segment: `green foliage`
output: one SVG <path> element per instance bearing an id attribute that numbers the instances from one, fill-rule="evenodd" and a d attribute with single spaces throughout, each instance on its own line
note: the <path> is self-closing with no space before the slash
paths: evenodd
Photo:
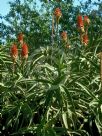
<path id="1" fill-rule="evenodd" d="M 0 69 L 1 73 L 1 81 L 0 85 L 1 91 L 0 103 L 1 107 L 1 121 L 2 125 L 1 127 L 2 133 L 10 134 L 15 135 L 21 135 L 29 133 L 35 135 L 60 135 L 64 134 L 73 135 L 88 135 L 88 133 L 92 134 L 93 129 L 92 128 L 93 122 L 96 124 L 101 134 L 101 101 L 100 96 L 101 98 L 101 86 L 99 72 L 99 61 L 96 55 L 93 54 L 93 52 L 86 52 L 86 49 L 79 50 L 80 55 L 74 55 L 71 51 L 67 51 L 67 53 L 62 49 L 58 47 L 54 46 L 54 47 L 41 48 L 36 50 L 29 56 L 29 59 L 26 64 L 20 65 L 19 59 L 15 66 L 15 71 L 13 74 L 12 67 L 12 63 L 4 51 L 7 47 L 2 48 L 0 53 L 1 67 Z M 89 132 L 85 128 L 85 124 L 88 124 Z"/>
<path id="2" fill-rule="evenodd" d="M 102 19 L 98 16 L 102 16 L 97 12 L 95 18 L 92 11 L 90 14 L 91 23 L 88 32 L 90 41 L 87 47 L 80 43 L 79 34 L 76 27 L 76 17 L 79 11 L 79 7 L 75 8 L 72 4 L 72 1 L 63 1 L 59 3 L 53 0 L 51 3 L 46 3 L 42 2 L 42 6 L 44 9 L 42 13 L 37 10 L 32 0 L 26 0 L 24 4 L 23 4 L 18 0 L 16 2 L 10 3 L 11 7 L 10 13 L 6 16 L 6 20 L 11 24 L 6 26 L 2 34 L 6 33 L 6 42 L 7 42 L 5 46 L 0 46 L 0 114 L 0 134 L 3 136 L 25 136 L 29 135 L 36 136 L 62 136 L 66 135 L 71 136 L 95 136 L 102 135 L 102 99 L 101 101 L 102 93 L 102 86 L 100 76 L 100 59 L 97 54 L 102 51 L 101 50 L 102 39 L 101 35 Z M 15 41 L 18 45 L 18 49 L 20 46 L 16 38 L 19 32 L 23 32 L 25 35 L 24 40 L 28 43 L 29 47 L 29 56 L 27 61 L 22 62 L 20 54 L 15 64 L 14 65 L 10 56 L 10 47 L 11 43 Z M 58 26 L 58 31 L 55 27 L 55 34 L 53 46 L 51 39 L 51 29 L 52 13 L 53 9 L 58 6 L 62 7 L 63 16 L 60 20 L 60 24 Z M 71 46 L 71 48 L 67 48 L 63 45 L 58 32 L 62 31 L 65 30 L 68 32 Z M 87 13 L 82 11 L 83 15 Z M 31 3 L 33 3 L 33 7 L 32 8 Z"/>

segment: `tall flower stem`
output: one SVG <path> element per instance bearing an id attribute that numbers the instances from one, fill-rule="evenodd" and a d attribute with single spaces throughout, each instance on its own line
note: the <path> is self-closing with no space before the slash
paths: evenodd
<path id="1" fill-rule="evenodd" d="M 12 70 L 14 76 L 15 68 L 15 62 L 13 61 Z"/>
<path id="2" fill-rule="evenodd" d="M 52 40 L 52 45 L 54 45 L 54 14 L 52 14 L 52 38 L 51 36 Z"/>
<path id="3" fill-rule="evenodd" d="M 100 54 L 100 73 L 101 85 L 101 89 L 102 87 L 102 51 Z"/>
<path id="4" fill-rule="evenodd" d="M 56 30 L 57 42 L 58 47 L 59 45 L 59 31 L 58 27 L 59 23 L 59 21 L 58 19 L 56 26 L 57 24 L 56 29 L 58 30 Z"/>

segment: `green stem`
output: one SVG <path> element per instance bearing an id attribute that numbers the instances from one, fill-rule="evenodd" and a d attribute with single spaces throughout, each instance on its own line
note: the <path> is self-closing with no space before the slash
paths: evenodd
<path id="1" fill-rule="evenodd" d="M 57 23 L 57 29 L 56 33 L 57 37 L 57 44 L 59 47 L 59 31 L 58 27 L 59 21 Z"/>
<path id="2" fill-rule="evenodd" d="M 100 73 L 101 85 L 101 90 L 102 88 L 102 51 L 100 54 Z"/>
<path id="3" fill-rule="evenodd" d="M 54 15 L 52 13 L 52 45 L 54 45 Z"/>

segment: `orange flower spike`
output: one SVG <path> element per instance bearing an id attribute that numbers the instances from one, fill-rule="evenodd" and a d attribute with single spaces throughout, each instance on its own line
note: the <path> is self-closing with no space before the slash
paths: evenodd
<path id="1" fill-rule="evenodd" d="M 24 35 L 21 33 L 18 35 L 18 40 L 22 45 L 23 43 Z"/>
<path id="2" fill-rule="evenodd" d="M 15 62 L 18 56 L 18 50 L 16 44 L 13 44 L 11 48 L 11 56 L 14 62 Z"/>
<path id="3" fill-rule="evenodd" d="M 80 14 L 77 18 L 77 25 L 79 29 L 83 32 L 84 32 L 84 25 L 83 20 L 81 15 Z"/>
<path id="4" fill-rule="evenodd" d="M 84 23 L 85 25 L 89 25 L 90 23 L 90 18 L 89 20 L 88 16 L 84 16 Z"/>
<path id="5" fill-rule="evenodd" d="M 54 12 L 54 14 L 57 20 L 59 20 L 61 18 L 62 14 L 60 8 L 56 8 Z"/>
<path id="6" fill-rule="evenodd" d="M 82 41 L 85 46 L 87 46 L 89 42 L 88 35 L 86 33 L 84 36 L 83 34 L 83 37 Z"/>
<path id="7" fill-rule="evenodd" d="M 66 32 L 62 32 L 61 35 L 63 41 L 67 42 L 67 33 Z"/>
<path id="8" fill-rule="evenodd" d="M 21 54 L 22 58 L 27 59 L 28 57 L 28 47 L 26 43 L 25 42 L 22 46 L 22 49 Z"/>

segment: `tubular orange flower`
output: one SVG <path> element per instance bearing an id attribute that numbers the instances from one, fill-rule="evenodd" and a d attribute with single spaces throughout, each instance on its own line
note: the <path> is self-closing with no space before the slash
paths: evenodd
<path id="1" fill-rule="evenodd" d="M 23 40 L 24 36 L 21 32 L 18 36 L 18 41 L 22 44 L 23 44 Z"/>
<path id="2" fill-rule="evenodd" d="M 60 8 L 56 8 L 54 12 L 54 13 L 55 16 L 58 20 L 62 15 Z"/>
<path id="3" fill-rule="evenodd" d="M 26 43 L 25 42 L 22 46 L 22 49 L 21 54 L 22 58 L 27 59 L 28 57 L 28 47 Z"/>
<path id="4" fill-rule="evenodd" d="M 84 16 L 84 24 L 89 25 L 90 23 L 90 18 L 89 20 L 88 16 Z"/>
<path id="5" fill-rule="evenodd" d="M 62 40 L 66 42 L 67 40 L 67 33 L 66 32 L 62 32 L 61 34 Z"/>
<path id="6" fill-rule="evenodd" d="M 11 48 L 11 52 L 10 53 L 13 60 L 13 61 L 17 61 L 16 60 L 18 56 L 18 50 L 16 44 L 13 44 Z"/>
<path id="7" fill-rule="evenodd" d="M 82 41 L 85 46 L 87 46 L 89 41 L 88 36 L 87 34 L 84 34 L 82 38 Z"/>
<path id="8" fill-rule="evenodd" d="M 77 18 L 77 25 L 79 29 L 83 32 L 84 32 L 84 25 L 83 20 L 81 15 L 80 14 Z"/>

